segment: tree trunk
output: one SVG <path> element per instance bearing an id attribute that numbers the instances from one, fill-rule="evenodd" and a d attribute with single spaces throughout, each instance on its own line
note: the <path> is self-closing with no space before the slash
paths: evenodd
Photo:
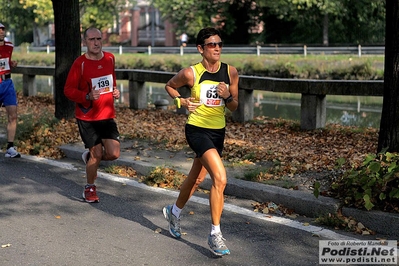
<path id="1" fill-rule="evenodd" d="M 384 82 L 383 103 L 377 152 L 379 152 L 386 148 L 390 152 L 399 152 L 399 92 L 398 94 L 399 86 L 399 19 L 398 8 L 399 4 L 399 0 L 394 0 L 390 1 L 386 1 L 386 17 L 385 48 Z"/>
<path id="2" fill-rule="evenodd" d="M 55 117 L 59 119 L 65 118 L 66 119 L 74 117 L 74 110 L 75 104 L 66 98 L 63 91 L 67 76 L 70 68 L 74 61 L 81 53 L 81 37 L 80 28 L 79 5 L 79 0 L 62 1 L 58 0 L 52 0 L 53 4 L 55 29 L 55 45 L 56 49 L 55 58 L 55 88 L 54 92 L 55 104 Z"/>
<path id="3" fill-rule="evenodd" d="M 323 18 L 323 46 L 328 46 L 329 44 L 329 38 L 328 34 L 329 30 L 329 20 L 328 13 L 326 13 Z"/>
<path id="4" fill-rule="evenodd" d="M 37 24 L 34 21 L 33 26 L 33 41 L 36 46 L 40 46 L 41 45 L 41 41 L 39 32 Z"/>

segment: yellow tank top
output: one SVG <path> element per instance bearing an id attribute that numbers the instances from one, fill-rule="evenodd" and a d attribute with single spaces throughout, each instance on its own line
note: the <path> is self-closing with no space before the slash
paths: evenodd
<path id="1" fill-rule="evenodd" d="M 227 64 L 221 62 L 219 68 L 215 73 L 208 72 L 202 64 L 201 62 L 191 66 L 194 73 L 194 85 L 191 89 L 191 97 L 196 99 L 193 101 L 203 103 L 196 108 L 195 112 L 190 113 L 188 117 L 187 124 L 188 124 L 204 128 L 215 129 L 219 129 L 224 128 L 226 124 L 225 119 L 225 105 L 224 101 L 217 93 L 217 85 L 221 82 L 225 82 L 229 87 L 230 81 L 229 68 Z"/>

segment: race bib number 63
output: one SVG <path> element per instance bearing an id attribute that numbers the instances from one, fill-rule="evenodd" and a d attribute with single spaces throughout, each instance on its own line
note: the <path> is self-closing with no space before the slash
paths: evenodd
<path id="1" fill-rule="evenodd" d="M 217 92 L 217 84 L 201 84 L 200 91 L 200 102 L 206 105 L 211 107 L 222 106 L 224 105 L 224 101 L 220 98 Z"/>

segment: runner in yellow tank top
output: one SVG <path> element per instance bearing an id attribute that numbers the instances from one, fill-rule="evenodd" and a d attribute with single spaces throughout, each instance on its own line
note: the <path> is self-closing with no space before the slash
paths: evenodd
<path id="1" fill-rule="evenodd" d="M 238 106 L 238 73 L 235 67 L 220 62 L 220 57 L 223 45 L 219 31 L 213 28 L 204 28 L 198 33 L 196 43 L 197 49 L 202 57 L 202 61 L 194 66 L 184 68 L 167 82 L 165 89 L 178 105 L 187 109 L 189 114 L 185 128 L 185 133 L 188 144 L 196 154 L 191 170 L 181 187 L 180 192 L 175 204 L 163 207 L 163 213 L 168 222 L 169 232 L 175 238 L 181 238 L 180 219 L 180 214 L 184 206 L 208 173 L 212 180 L 212 185 L 209 198 L 211 215 L 211 231 L 208 237 L 208 243 L 213 253 L 219 256 L 230 254 L 230 250 L 227 247 L 221 231 L 220 224 L 224 203 L 224 190 L 227 183 L 226 171 L 221 158 L 225 135 L 225 107 L 232 111 L 236 110 Z M 182 99 L 177 89 L 184 86 L 191 88 L 191 97 Z"/>
<path id="2" fill-rule="evenodd" d="M 202 104 L 196 108 L 195 112 L 190 112 L 187 123 L 195 126 L 214 129 L 220 129 L 225 127 L 225 101 L 217 94 L 217 89 L 220 82 L 225 82 L 227 89 L 230 83 L 229 70 L 229 66 L 224 63 L 220 63 L 218 69 L 213 73 L 208 72 L 201 62 L 193 66 L 192 67 L 195 81 L 194 85 L 191 89 L 191 97 L 194 98 L 194 102 L 198 102 Z"/>

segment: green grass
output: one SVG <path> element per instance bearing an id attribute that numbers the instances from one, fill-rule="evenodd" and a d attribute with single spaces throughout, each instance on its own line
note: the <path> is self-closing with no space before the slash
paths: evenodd
<path id="1" fill-rule="evenodd" d="M 353 55 L 310 55 L 306 56 L 300 55 L 266 55 L 230 54 L 222 54 L 222 61 L 234 66 L 238 69 L 240 75 L 252 75 L 276 77 L 288 78 L 337 79 L 383 79 L 384 59 L 384 55 L 368 55 L 360 57 Z M 120 55 L 115 53 L 116 61 L 116 67 L 120 69 L 143 69 L 176 72 L 183 68 L 198 62 L 203 58 L 198 54 L 186 54 L 182 56 L 178 54 L 155 54 L 151 55 L 138 53 Z M 28 54 L 25 52 L 14 52 L 13 57 L 21 65 L 54 66 L 55 62 L 55 54 L 32 52 Z"/>

